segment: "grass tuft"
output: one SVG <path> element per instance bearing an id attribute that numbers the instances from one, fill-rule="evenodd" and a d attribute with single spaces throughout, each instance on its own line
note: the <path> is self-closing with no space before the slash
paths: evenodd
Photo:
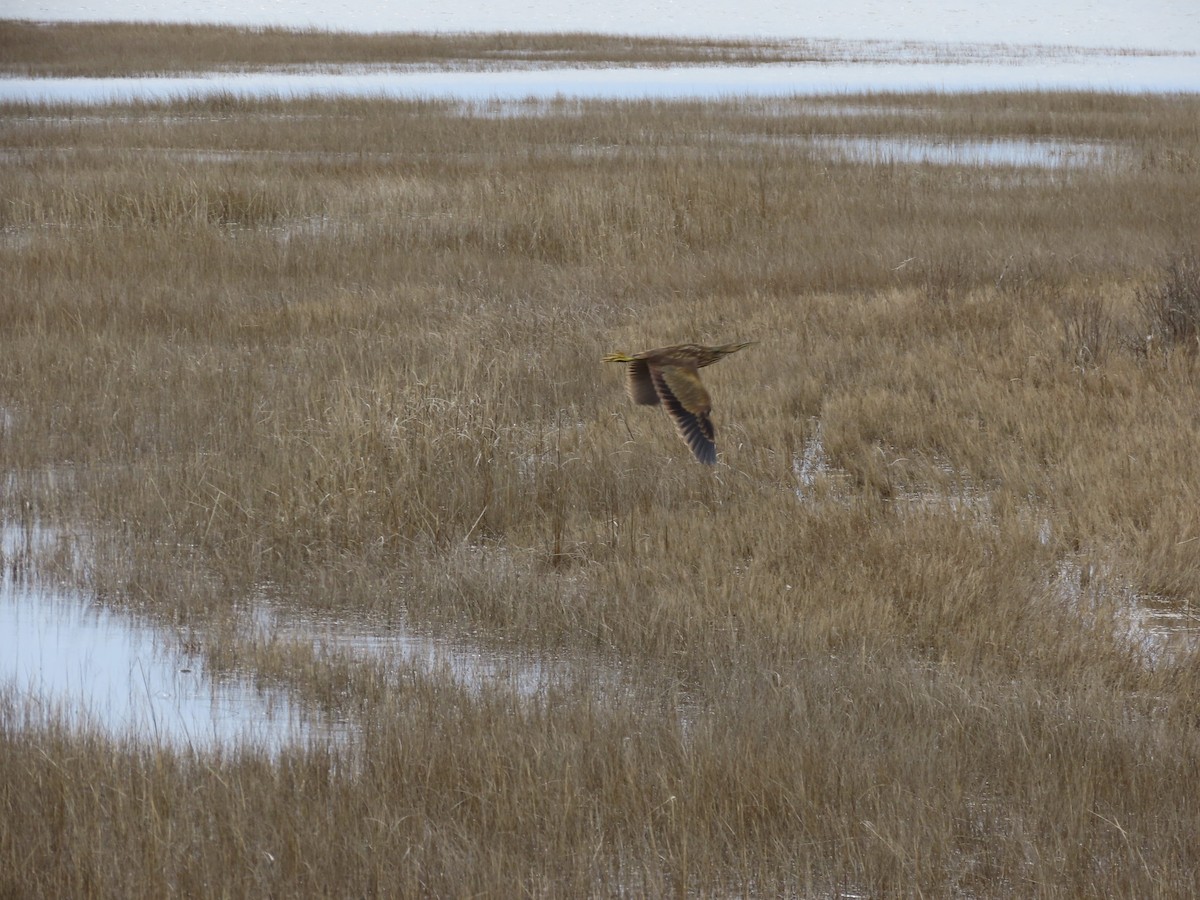
<path id="1" fill-rule="evenodd" d="M 1193 253 L 1171 256 L 1164 265 L 1157 281 L 1139 291 L 1138 300 L 1144 315 L 1149 324 L 1151 338 L 1161 341 L 1165 346 L 1185 348 L 1195 351 L 1200 348 L 1200 255 Z"/>

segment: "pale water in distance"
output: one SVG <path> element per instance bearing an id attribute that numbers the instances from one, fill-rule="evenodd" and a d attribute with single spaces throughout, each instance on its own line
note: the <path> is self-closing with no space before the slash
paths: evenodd
<path id="1" fill-rule="evenodd" d="M 611 34 L 887 42 L 874 62 L 782 66 L 562 69 L 527 71 L 376 71 L 212 73 L 157 79 L 0 79 L 0 101 L 95 102 L 136 99 L 157 100 L 228 93 L 241 96 L 350 96 L 445 99 L 475 101 L 565 97 L 607 99 L 708 99 L 729 96 L 777 96 L 872 91 L 947 91 L 1069 89 L 1167 93 L 1200 91 L 1200 3 L 1195 0 L 1150 0 L 1135 4 L 1120 0 L 1015 0 L 1002 4 L 964 3 L 953 0 L 855 0 L 842 4 L 802 0 L 750 0 L 735 5 L 722 0 L 616 0 L 602 4 L 572 0 L 470 1 L 390 4 L 356 0 L 254 2 L 170 0 L 84 0 L 5 0 L 1 16 L 47 21 L 96 20 L 182 21 L 367 31 L 463 32 L 472 31 L 594 32 Z M 911 41 L 993 46 L 994 54 L 976 45 L 965 60 L 927 66 L 903 57 Z M 1166 56 L 1136 56 L 1060 51 L 1007 55 L 1003 45 L 1167 50 Z"/>
<path id="2" fill-rule="evenodd" d="M 135 100 L 151 101 L 228 94 L 247 97 L 281 97 L 330 96 L 471 101 L 571 98 L 578 99 L 719 99 L 725 97 L 773 97 L 867 92 L 1029 90 L 1069 89 L 1159 93 L 1200 91 L 1200 55 L 1134 56 L 1080 54 L 1061 58 L 1050 57 L 1024 62 L 979 62 L 932 64 L 895 62 L 794 65 L 563 68 L 508 71 L 384 71 L 208 73 L 189 76 L 134 78 L 0 78 L 0 101 L 29 101 L 55 103 L 102 103 Z"/>
<path id="3" fill-rule="evenodd" d="M 613 34 L 723 37 L 867 39 L 876 40 L 1040 44 L 1200 51 L 1200 4 L 1194 0 L 1008 0 L 1002 4 L 956 0 L 854 0 L 837 4 L 822 0 L 619 0 L 439 0 L 419 3 L 381 3 L 376 0 L 131 0 L 4 0 L 0 12 L 3 17 L 53 21 L 76 20 L 177 21 L 326 28 L 339 30 L 455 32 L 472 31 L 595 32 Z"/>

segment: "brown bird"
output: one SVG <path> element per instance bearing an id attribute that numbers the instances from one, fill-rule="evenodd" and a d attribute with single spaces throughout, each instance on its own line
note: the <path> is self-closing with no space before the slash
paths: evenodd
<path id="1" fill-rule="evenodd" d="M 604 361 L 627 363 L 627 390 L 634 403 L 641 405 L 656 405 L 661 403 L 674 422 L 678 432 L 700 462 L 711 465 L 716 463 L 715 432 L 710 418 L 711 398 L 698 377 L 698 369 L 709 365 L 753 343 L 743 342 L 714 346 L 684 344 L 651 350 L 631 355 L 616 353 L 604 357 Z"/>

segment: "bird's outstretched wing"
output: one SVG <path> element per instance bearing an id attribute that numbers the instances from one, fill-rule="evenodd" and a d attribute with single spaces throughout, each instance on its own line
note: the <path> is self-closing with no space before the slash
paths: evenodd
<path id="1" fill-rule="evenodd" d="M 657 405 L 660 401 L 659 395 L 653 383 L 648 362 L 642 358 L 630 361 L 627 365 L 627 391 L 632 401 L 639 405 Z"/>
<path id="2" fill-rule="evenodd" d="M 673 421 L 680 436 L 688 445 L 699 462 L 711 465 L 716 463 L 715 431 L 709 416 L 711 409 L 711 399 L 694 368 L 674 365 L 649 366 L 650 378 L 658 397 Z"/>

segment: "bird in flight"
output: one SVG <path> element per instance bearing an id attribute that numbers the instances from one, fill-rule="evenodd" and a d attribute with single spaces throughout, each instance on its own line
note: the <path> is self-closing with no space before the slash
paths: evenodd
<path id="1" fill-rule="evenodd" d="M 711 465 L 716 463 L 715 432 L 710 418 L 711 398 L 699 378 L 698 369 L 711 364 L 755 342 L 743 342 L 713 346 L 682 344 L 633 354 L 615 353 L 604 357 L 604 361 L 627 364 L 627 390 L 632 401 L 639 405 L 662 405 L 673 421 L 679 435 L 687 444 L 700 462 Z"/>

